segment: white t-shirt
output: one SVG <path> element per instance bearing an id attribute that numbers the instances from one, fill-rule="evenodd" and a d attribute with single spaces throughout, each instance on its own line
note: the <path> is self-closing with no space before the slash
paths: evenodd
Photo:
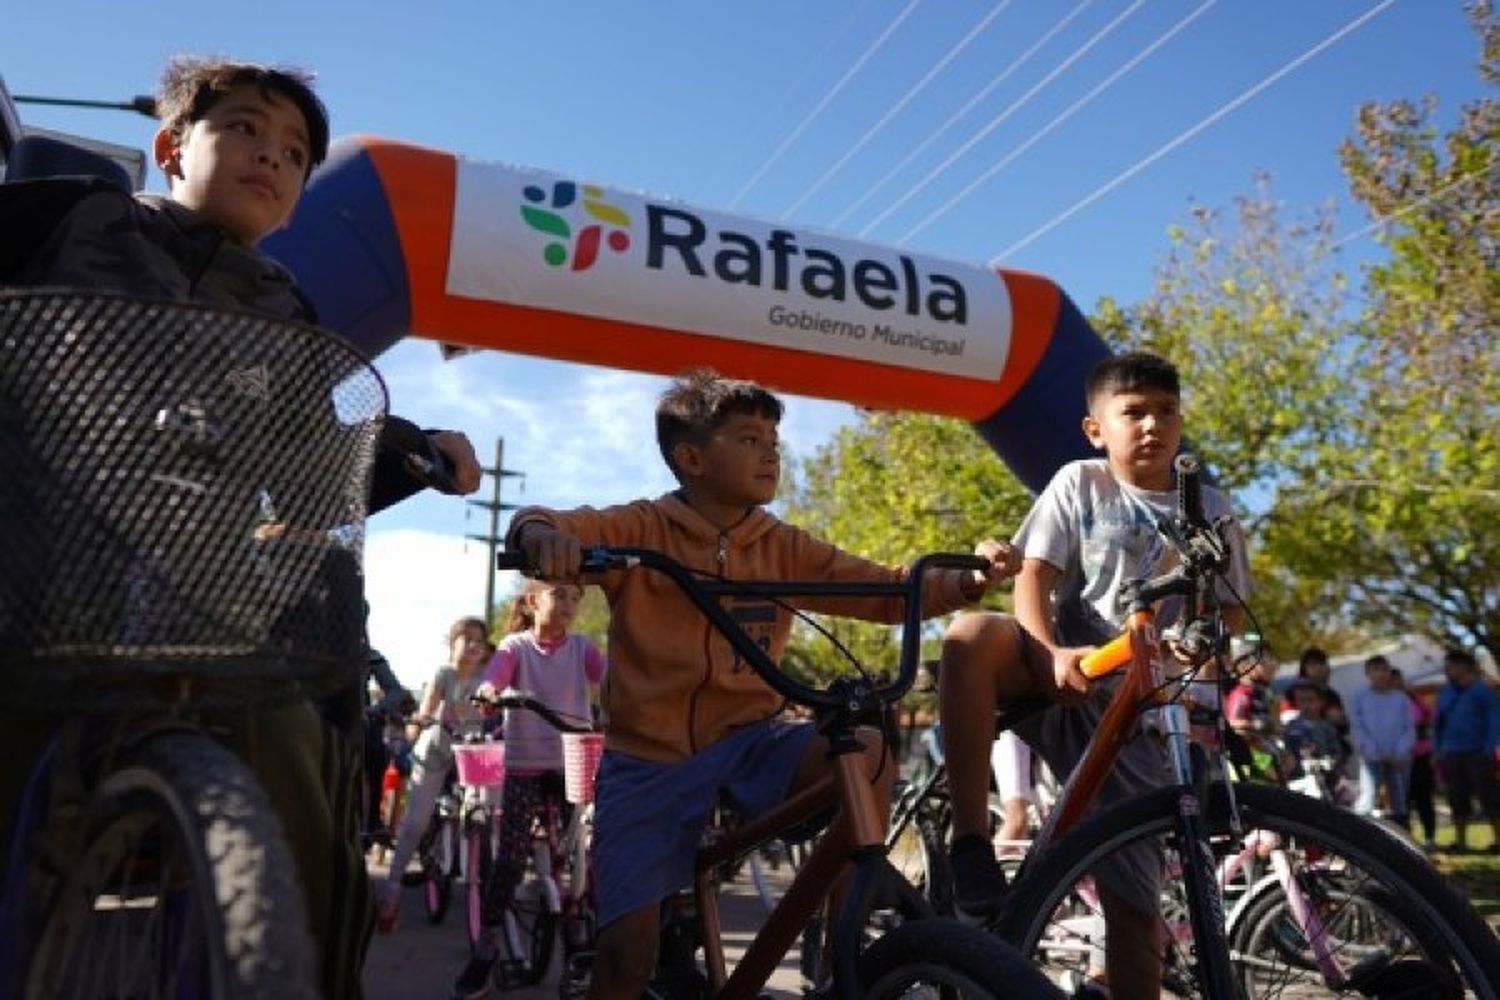
<path id="1" fill-rule="evenodd" d="M 1145 491 L 1117 480 L 1105 458 L 1073 461 L 1058 471 L 1031 509 L 1012 541 L 1026 557 L 1044 560 L 1063 573 L 1053 594 L 1054 624 L 1057 642 L 1070 646 L 1099 645 L 1121 632 L 1130 609 L 1121 592 L 1126 580 L 1158 576 L 1175 566 L 1179 558 L 1156 527 L 1176 515 L 1177 491 Z M 1232 592 L 1221 583 L 1221 597 L 1241 604 L 1249 592 L 1250 582 L 1243 532 L 1233 519 L 1224 531 L 1232 553 L 1227 576 Z M 1234 513 L 1224 493 L 1205 485 L 1202 490 L 1204 513 L 1210 522 Z M 1181 617 L 1182 598 L 1168 598 L 1157 605 L 1157 628 L 1167 628 Z"/>

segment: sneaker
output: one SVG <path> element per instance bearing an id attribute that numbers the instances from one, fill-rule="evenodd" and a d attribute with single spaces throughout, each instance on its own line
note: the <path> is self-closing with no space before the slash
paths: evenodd
<path id="1" fill-rule="evenodd" d="M 471 958 L 454 984 L 453 995 L 456 1000 L 479 1000 L 489 995 L 491 990 L 491 973 L 495 963 L 495 957 L 485 958 L 476 955 Z"/>
<path id="2" fill-rule="evenodd" d="M 400 887 L 385 881 L 377 883 L 374 890 L 375 902 L 375 922 L 377 932 L 383 934 L 393 933 L 398 924 L 400 897 Z"/>
<path id="3" fill-rule="evenodd" d="M 998 913 L 1007 885 L 1006 877 L 996 858 L 994 847 L 987 837 L 975 834 L 957 838 L 950 849 L 950 855 L 954 887 L 954 906 L 960 916 L 972 920 L 983 920 L 994 916 Z"/>

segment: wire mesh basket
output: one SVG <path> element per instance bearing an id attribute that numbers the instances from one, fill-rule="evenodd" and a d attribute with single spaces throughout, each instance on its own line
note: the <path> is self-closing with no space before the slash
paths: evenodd
<path id="1" fill-rule="evenodd" d="M 0 673 L 15 704 L 38 709 L 118 707 L 172 700 L 233 704 L 325 693 L 356 678 L 363 661 L 363 605 L 360 559 L 370 474 L 387 402 L 383 383 L 367 361 L 339 337 L 314 327 L 190 304 L 149 302 L 111 294 L 56 291 L 0 291 Z"/>

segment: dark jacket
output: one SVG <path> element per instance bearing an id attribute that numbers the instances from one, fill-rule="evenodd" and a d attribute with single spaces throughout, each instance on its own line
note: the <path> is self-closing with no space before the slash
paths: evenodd
<path id="1" fill-rule="evenodd" d="M 236 243 L 215 226 L 172 200 L 148 194 L 132 195 L 104 180 L 68 177 L 20 181 L 0 185 L 0 286 L 48 286 L 120 291 L 145 298 L 197 302 L 215 307 L 247 310 L 275 318 L 316 323 L 315 310 L 285 267 L 256 249 Z M 424 485 L 407 471 L 405 455 L 417 429 L 404 419 L 391 415 L 382 434 L 368 507 L 372 514 L 420 491 Z"/>

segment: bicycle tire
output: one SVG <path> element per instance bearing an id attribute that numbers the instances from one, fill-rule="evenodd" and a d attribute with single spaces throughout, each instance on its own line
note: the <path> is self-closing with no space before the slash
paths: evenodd
<path id="1" fill-rule="evenodd" d="M 47 911 L 30 972 L 27 997 L 173 997 L 190 995 L 219 1000 L 283 997 L 312 1000 L 321 995 L 309 972 L 317 967 L 294 863 L 268 798 L 251 771 L 229 749 L 197 733 L 173 732 L 152 737 L 126 752 L 116 767 L 100 779 L 88 805 L 81 849 Z"/>
<path id="2" fill-rule="evenodd" d="M 451 819 L 435 814 L 427 836 L 419 847 L 419 853 L 422 859 L 422 881 L 423 899 L 427 922 L 432 925 L 439 925 L 444 921 L 452 900 L 457 854 L 454 843 L 455 827 Z"/>
<path id="3" fill-rule="evenodd" d="M 943 997 L 958 1000 L 1025 1000 L 1062 997 L 1061 992 L 1011 948 L 994 937 L 951 918 L 938 917 L 907 922 L 874 941 L 859 957 L 860 996 L 866 1000 L 880 1000 L 926 994 L 917 990 L 923 987 L 937 990 Z"/>
<path id="4" fill-rule="evenodd" d="M 503 988 L 535 985 L 546 975 L 550 967 L 557 934 L 557 915 L 550 909 L 549 894 L 541 878 L 532 877 L 517 886 L 510 902 L 503 911 L 500 938 L 501 963 L 498 971 L 503 976 Z"/>
<path id="5" fill-rule="evenodd" d="M 1242 992 L 1251 997 L 1262 992 L 1259 973 L 1268 963 L 1262 956 L 1268 947 L 1290 975 L 1312 976 L 1319 974 L 1316 958 L 1292 917 L 1288 898 L 1273 878 L 1257 888 L 1231 924 L 1231 947 L 1237 956 L 1243 956 L 1239 979 Z M 1425 923 L 1410 916 L 1404 903 L 1390 892 L 1375 886 L 1352 896 L 1336 886 L 1316 894 L 1317 905 L 1337 916 L 1326 933 L 1344 944 L 1342 948 L 1358 969 L 1360 960 L 1376 963 L 1385 955 L 1402 953 L 1407 943 L 1400 938 L 1401 933 L 1425 934 Z M 1408 997 L 1426 1000 L 1456 1000 L 1464 995 L 1463 983 L 1427 962 L 1410 962 L 1380 970 L 1383 978 L 1375 994 L 1385 998 Z M 1442 953 L 1444 943 L 1429 936 L 1416 944 L 1423 954 Z"/>
<path id="6" fill-rule="evenodd" d="M 1243 828 L 1276 832 L 1298 860 L 1298 872 L 1304 881 L 1314 865 L 1339 874 L 1345 891 L 1401 901 L 1386 914 L 1419 952 L 1389 957 L 1399 979 L 1401 961 L 1420 961 L 1430 974 L 1455 977 L 1474 997 L 1500 999 L 1500 940 L 1420 856 L 1389 833 L 1327 803 L 1273 786 L 1235 785 L 1234 794 Z M 1177 790 L 1164 788 L 1129 800 L 1090 818 L 1026 865 L 993 929 L 1028 957 L 1056 972 L 1069 967 L 1062 954 L 1075 943 L 1047 941 L 1047 933 L 1066 899 L 1083 895 L 1076 890 L 1086 873 L 1104 857 L 1142 840 L 1173 835 Z M 1212 787 L 1205 814 L 1217 844 L 1236 845 L 1239 838 L 1229 834 L 1229 799 L 1222 785 Z M 1318 979 L 1297 988 L 1297 997 L 1341 995 Z M 1288 961 L 1273 982 L 1286 986 L 1296 971 Z M 1188 986 L 1168 969 L 1169 985 L 1188 991 Z M 1361 989 L 1349 985 L 1343 995 L 1366 995 Z"/>
<path id="7" fill-rule="evenodd" d="M 491 828 L 487 822 L 471 824 L 464 834 L 464 848 L 461 853 L 465 886 L 465 911 L 466 929 L 471 951 L 478 947 L 484 932 L 483 916 L 485 888 L 492 876 L 493 861 Z"/>

